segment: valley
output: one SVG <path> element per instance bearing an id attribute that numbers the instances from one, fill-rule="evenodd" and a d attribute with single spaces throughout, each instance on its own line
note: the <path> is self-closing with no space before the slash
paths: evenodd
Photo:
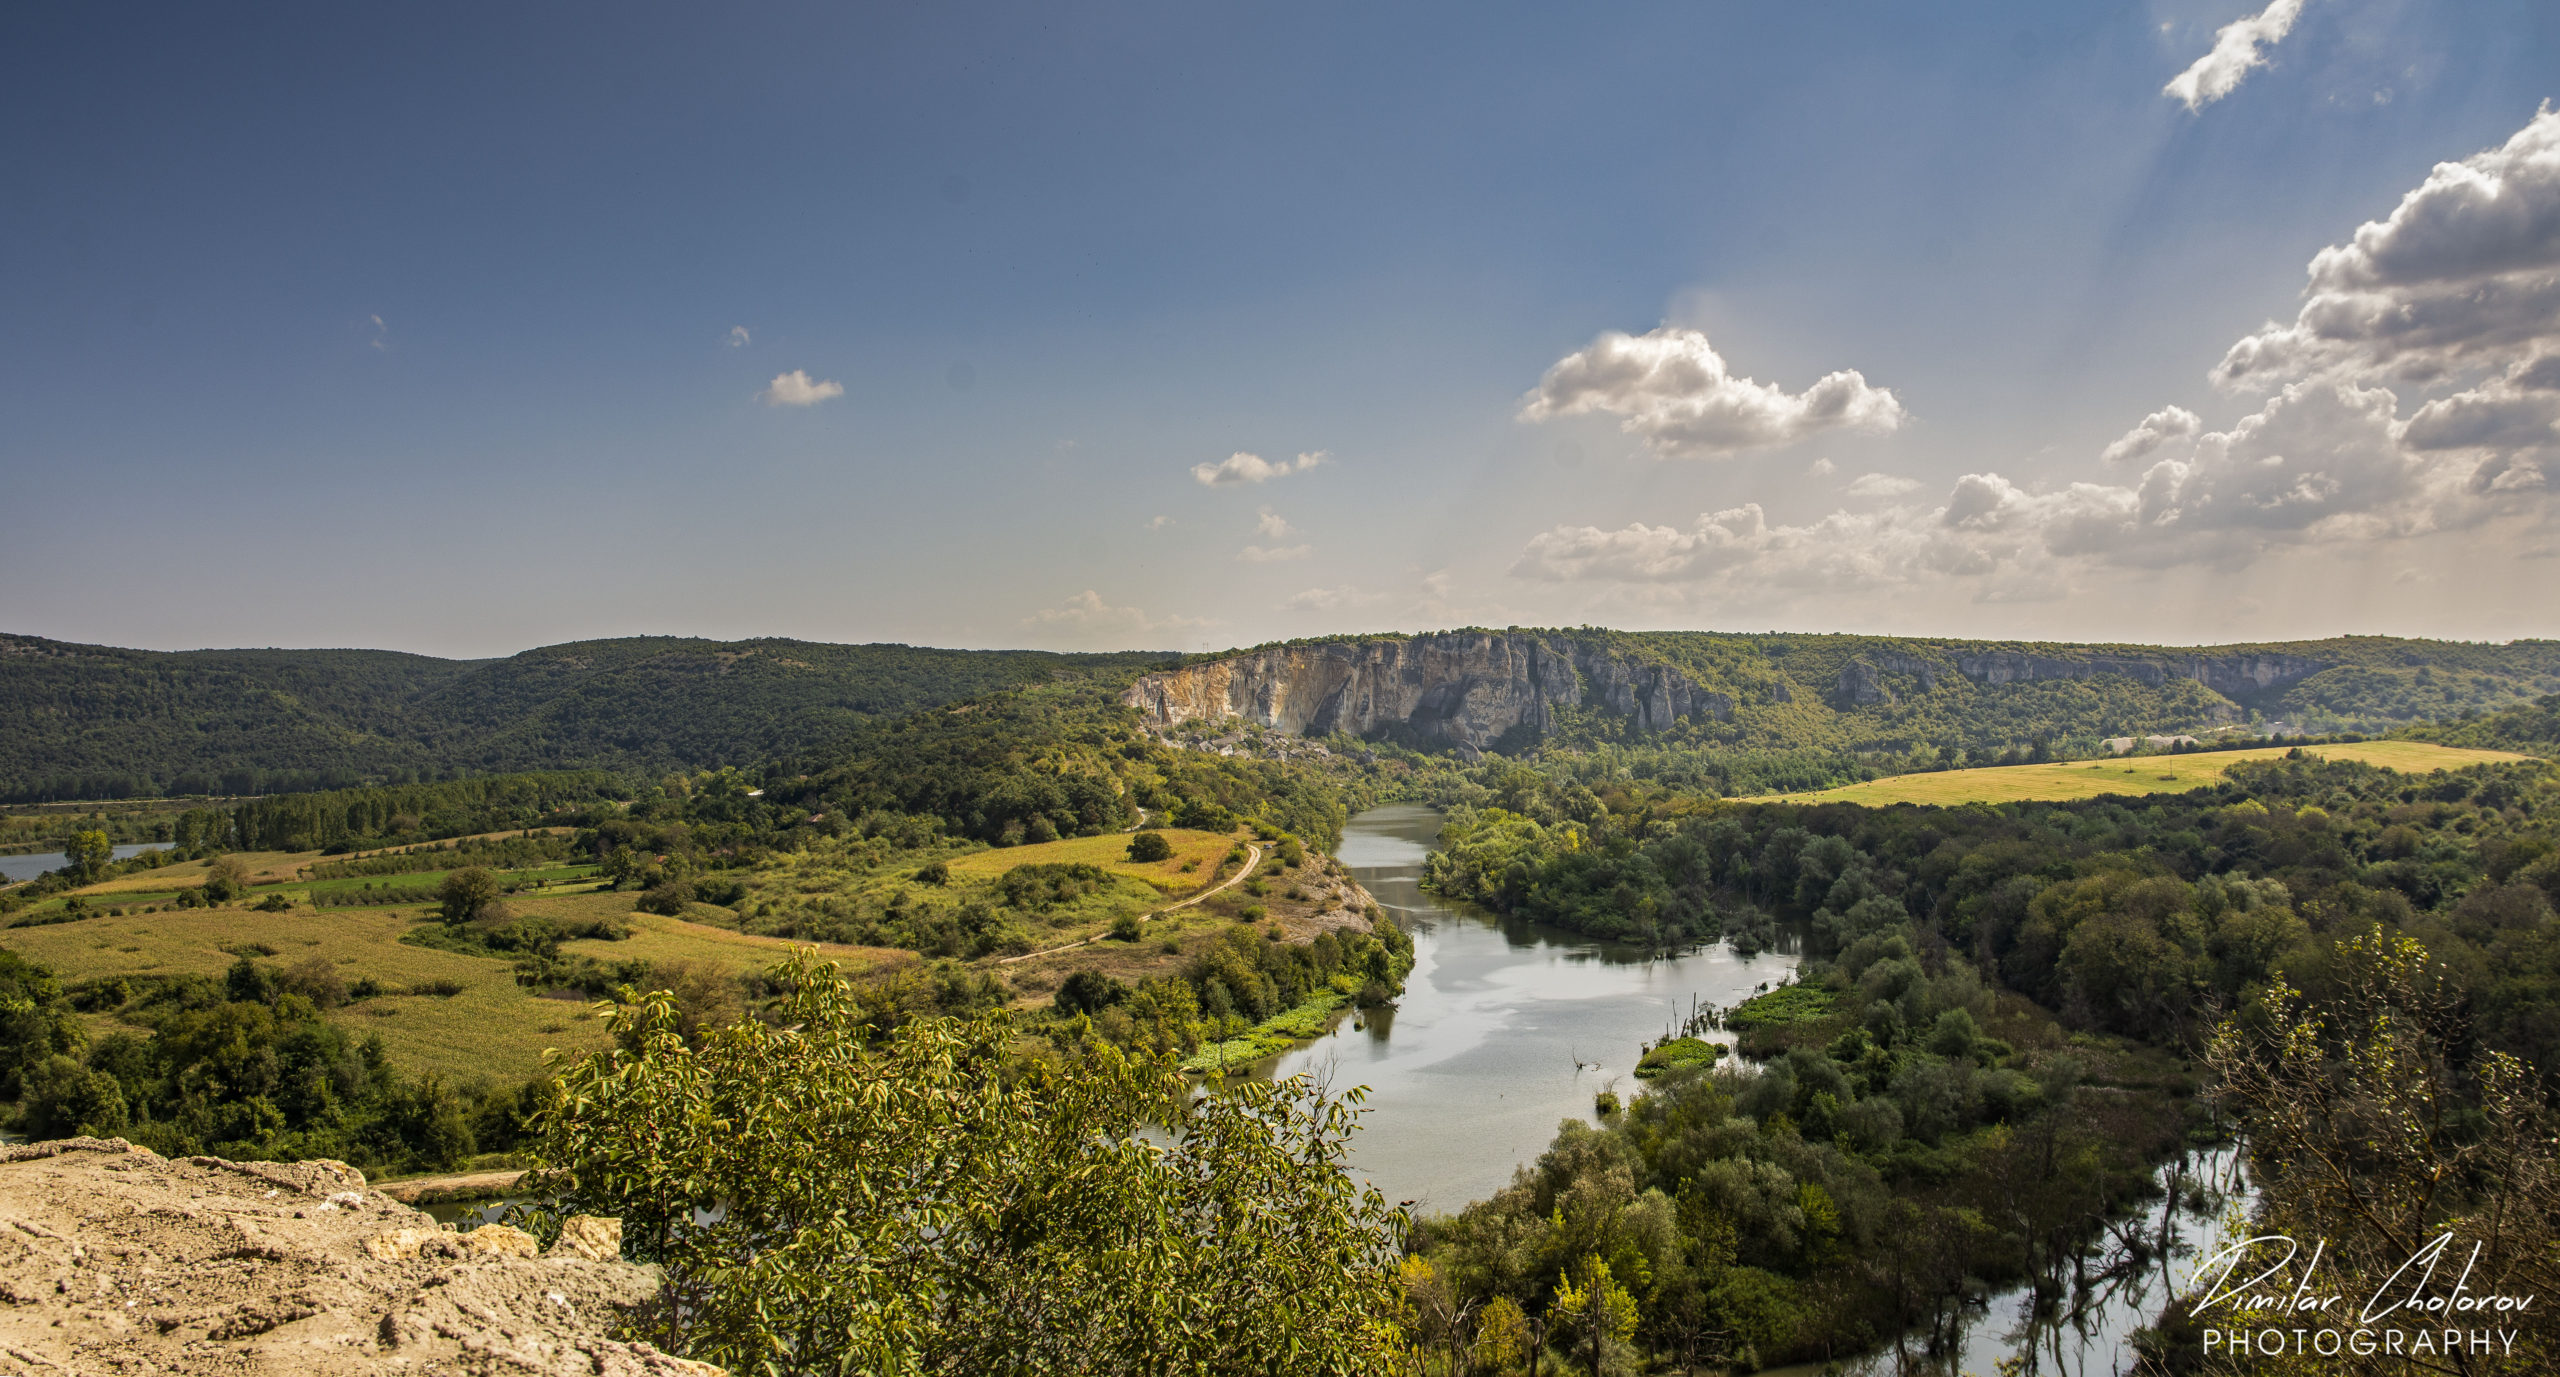
<path id="1" fill-rule="evenodd" d="M 2462 988 L 2486 1051 L 2538 1075 L 2560 1062 L 2537 1016 L 2560 984 L 2546 941 L 2560 884 L 2536 647 L 2470 648 L 2480 702 L 2447 721 L 2241 745 L 2354 655 L 2414 655 L 2423 643 L 2331 643 L 2144 658 L 2123 647 L 2012 649 L 1572 631 L 1348 639 L 1163 667 L 1117 662 L 890 715 L 740 767 L 516 772 L 251 797 L 21 807 L 8 829 L 67 849 L 50 874 L 0 889 L 0 958 L 22 1008 L 12 1082 L 24 1131 L 119 1133 L 166 1154 L 341 1158 L 378 1177 L 452 1175 L 556 1199 L 619 1215 L 646 1210 L 649 1175 L 614 1176 L 573 1136 L 616 1107 L 603 1075 L 687 1075 L 829 1007 L 828 1056 L 946 1076 L 912 1057 L 950 1037 L 1014 1077 L 1176 1077 L 1193 1112 L 1290 1116 L 1274 1098 L 1325 1086 L 1366 1106 L 1311 1156 L 1334 1175 L 1305 1181 L 1379 1238 L 1402 1200 L 1399 1333 L 1447 1372 L 1520 1325 L 1620 1313 L 1594 1341 L 1662 1365 L 1740 1367 L 1873 1356 L 1882 1344 L 1995 1357 L 1972 1313 L 1994 1295 L 2044 1344 L 2081 1325 L 2086 1355 L 2159 1341 L 2169 1261 L 2122 1241 L 2127 1210 L 2184 1231 L 2182 1161 L 2222 1163 L 2269 1110 L 2223 1090 L 2254 1055 L 2231 1013 L 2354 997 L 2333 974 L 2392 933 Z M 2114 755 L 2105 738 L 2220 723 L 2220 738 Z M 2269 1159 L 2251 1208 L 2281 1220 L 2303 1190 Z M 789 1079 L 736 1064 L 730 1094 L 763 1096 Z"/>

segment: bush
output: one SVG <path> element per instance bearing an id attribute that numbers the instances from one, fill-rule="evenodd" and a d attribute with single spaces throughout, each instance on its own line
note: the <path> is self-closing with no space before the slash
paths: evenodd
<path id="1" fill-rule="evenodd" d="M 1088 970 L 1079 970 L 1070 975 L 1055 994 L 1052 1005 L 1060 1011 L 1069 1014 L 1091 1014 L 1121 1002 L 1128 996 L 1129 990 L 1123 983 L 1105 974 Z"/>
<path id="2" fill-rule="evenodd" d="M 1133 837 L 1127 848 L 1128 860 L 1139 863 L 1154 863 L 1170 859 L 1174 853 L 1173 845 L 1158 831 L 1142 830 Z"/>
<path id="3" fill-rule="evenodd" d="M 1134 915 L 1124 914 L 1114 920 L 1109 934 L 1114 941 L 1134 942 L 1139 939 L 1141 930 L 1140 920 Z"/>
<path id="4" fill-rule="evenodd" d="M 645 891 L 635 905 L 641 911 L 666 916 L 680 916 L 695 897 L 695 886 L 689 881 L 676 878 L 659 880 Z"/>
<path id="5" fill-rule="evenodd" d="M 199 892 L 201 902 L 212 904 L 227 903 L 244 895 L 248 888 L 248 872 L 245 864 L 235 856 L 218 857 L 213 863 Z"/>
<path id="6" fill-rule="evenodd" d="M 448 873 L 438 888 L 438 897 L 443 921 L 450 926 L 461 926 L 481 917 L 499 903 L 501 888 L 493 872 L 484 867 L 473 866 Z"/>
<path id="7" fill-rule="evenodd" d="M 350 991 L 334 962 L 325 956 L 313 955 L 288 968 L 278 977 L 278 984 L 284 991 L 305 997 L 318 1009 L 332 1008 L 350 1002 Z"/>

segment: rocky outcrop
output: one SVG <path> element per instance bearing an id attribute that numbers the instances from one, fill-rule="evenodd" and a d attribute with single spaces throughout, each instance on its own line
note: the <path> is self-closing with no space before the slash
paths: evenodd
<path id="1" fill-rule="evenodd" d="M 617 1222 L 586 1219 L 539 1257 L 532 1236 L 498 1225 L 458 1234 L 375 1190 L 341 1162 L 239 1163 L 204 1157 L 169 1160 L 118 1139 L 75 1139 L 0 1148 L 0 1350 L 16 1361 L 9 1372 L 348 1376 L 386 1372 L 634 1377 L 719 1377 L 721 1369 L 612 1337 L 625 1314 L 660 1297 L 658 1270 L 620 1260 Z"/>
<path id="2" fill-rule="evenodd" d="M 1592 707 L 1631 719 L 1640 731 L 1662 731 L 1685 717 L 1730 718 L 1734 701 L 1667 666 L 1643 662 L 1573 637 L 1517 632 L 1458 632 L 1419 636 L 1278 646 L 1142 677 L 1123 699 L 1157 729 L 1238 717 L 1293 735 L 1405 735 L 1421 741 L 1480 749 L 1523 727 L 1544 733 L 1559 709 Z"/>

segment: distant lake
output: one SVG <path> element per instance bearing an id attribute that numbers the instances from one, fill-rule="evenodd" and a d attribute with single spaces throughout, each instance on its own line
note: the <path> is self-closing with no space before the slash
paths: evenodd
<path id="1" fill-rule="evenodd" d="M 58 852 L 0 855 L 0 882 L 13 883 L 34 879 L 47 871 L 59 869 L 67 862 L 65 855 Z M 121 860 L 148 849 L 168 847 L 168 843 L 118 845 L 113 848 L 114 858 Z"/>

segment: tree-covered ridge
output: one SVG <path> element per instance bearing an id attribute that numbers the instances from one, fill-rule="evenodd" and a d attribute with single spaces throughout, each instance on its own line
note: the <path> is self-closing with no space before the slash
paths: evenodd
<path id="1" fill-rule="evenodd" d="M 2507 750 L 2547 757 L 2560 756 L 2560 694 L 2546 696 L 2532 703 L 2458 722 L 2432 724 L 2400 733 L 2411 738 L 2464 747 Z"/>
<path id="2" fill-rule="evenodd" d="M 724 642 L 657 636 L 571 643 L 494 660 L 454 661 L 391 652 L 326 650 L 136 651 L 0 635 L 0 799 L 117 798 L 166 793 L 270 793 L 531 769 L 602 768 L 648 772 L 750 764 L 836 738 L 867 722 L 983 693 L 1096 673 L 1133 673 L 1162 659 L 1155 655 L 942 650 L 895 645 L 848 646 L 775 639 Z"/>
<path id="3" fill-rule="evenodd" d="M 1367 805 L 1363 778 L 1344 761 L 1331 771 L 1303 762 L 1233 757 L 1169 747 L 1149 737 L 1103 685 L 1065 685 L 1052 690 L 994 695 L 869 726 L 824 749 L 802 753 L 772 768 L 768 796 L 808 811 L 849 819 L 874 812 L 933 819 L 948 833 L 991 842 L 1041 841 L 1132 826 L 1141 809 L 1171 816 L 1184 825 L 1218 816 L 1258 818 L 1324 846 L 1337 837 L 1351 807 Z"/>
<path id="4" fill-rule="evenodd" d="M 1927 754 L 1933 763 L 1983 763 L 2096 753 L 2106 738 L 2248 726 L 2294 736 L 2369 733 L 2500 709 L 2560 688 L 2560 642 L 2528 640 L 2499 645 L 2370 637 L 2186 647 L 1775 633 L 1660 632 L 1516 627 L 1395 636 L 1375 634 L 1284 643 L 1182 660 L 1194 682 L 1170 689 L 1172 701 L 1198 701 L 1200 665 L 1234 659 L 1262 693 L 1281 695 L 1302 715 L 1332 691 L 1335 656 L 1305 653 L 1333 646 L 1364 665 L 1388 644 L 1424 658 L 1407 676 L 1454 657 L 1469 662 L 1424 694 L 1426 720 L 1391 719 L 1363 729 L 1381 740 L 1446 734 L 1436 714 L 1462 698 L 1499 713 L 1534 702 L 1519 725 L 1474 746 L 1519 754 L 1538 746 L 1587 751 L 1610 745 L 1704 758 L 1815 752 L 1846 758 Z M 1582 677 L 1579 694 L 1554 680 L 1564 664 Z"/>

